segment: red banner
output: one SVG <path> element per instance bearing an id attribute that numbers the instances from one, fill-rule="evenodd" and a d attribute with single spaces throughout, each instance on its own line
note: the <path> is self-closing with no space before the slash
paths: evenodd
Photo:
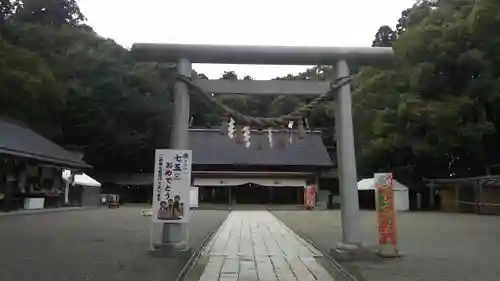
<path id="1" fill-rule="evenodd" d="M 394 192 L 393 187 L 392 174 L 375 174 L 375 181 L 377 196 L 377 204 L 378 226 L 378 241 L 379 245 L 393 245 L 396 249 L 397 242 L 396 227 L 396 223 L 394 205 Z"/>
<path id="2" fill-rule="evenodd" d="M 309 185 L 304 188 L 304 204 L 306 208 L 310 209 L 314 208 L 316 199 L 316 186 L 314 185 Z"/>

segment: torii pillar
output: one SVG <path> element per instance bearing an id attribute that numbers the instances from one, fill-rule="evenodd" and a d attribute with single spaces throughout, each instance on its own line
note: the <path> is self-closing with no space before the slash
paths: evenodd
<path id="1" fill-rule="evenodd" d="M 278 46 L 234 46 L 212 45 L 168 44 L 147 44 L 141 43 L 133 45 L 132 52 L 137 58 L 144 61 L 177 63 L 178 74 L 191 77 L 191 63 L 261 64 L 272 65 L 335 65 L 337 77 L 344 77 L 350 74 L 348 61 L 366 65 L 389 60 L 392 56 L 393 52 L 391 48 L 353 47 L 312 47 Z M 342 221 L 343 232 L 341 241 L 337 244 L 336 249 L 347 250 L 355 250 L 362 244 L 358 196 L 352 113 L 352 106 L 350 85 L 346 84 L 339 89 L 335 98 L 335 122 L 337 141 L 338 172 L 340 186 Z M 200 80 L 195 82 L 207 92 L 226 94 L 278 94 L 319 95 L 330 90 L 330 82 L 306 81 L 266 81 L 244 80 L 239 81 L 219 80 Z M 176 82 L 174 97 L 174 112 L 171 148 L 188 149 L 189 99 L 187 86 L 180 82 Z M 163 231 L 163 242 L 167 244 L 174 244 L 179 246 L 174 248 L 185 250 L 186 244 L 186 226 L 173 224 L 165 224 Z"/>

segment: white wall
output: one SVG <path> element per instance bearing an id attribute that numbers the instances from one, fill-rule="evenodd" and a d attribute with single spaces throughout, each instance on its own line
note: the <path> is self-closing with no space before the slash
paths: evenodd
<path id="1" fill-rule="evenodd" d="M 406 190 L 395 190 L 394 193 L 394 209 L 397 211 L 407 211 L 410 209 L 409 196 L 409 192 L 406 188 Z"/>

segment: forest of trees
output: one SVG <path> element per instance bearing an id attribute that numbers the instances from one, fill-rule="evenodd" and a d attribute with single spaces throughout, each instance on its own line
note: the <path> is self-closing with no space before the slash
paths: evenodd
<path id="1" fill-rule="evenodd" d="M 496 0 L 436 0 L 422 1 L 402 12 L 398 21 L 379 28 L 374 37 L 373 46 L 392 46 L 396 55 L 391 65 L 372 67 L 354 66 L 353 100 L 358 169 L 361 176 L 381 171 L 391 171 L 408 180 L 424 177 L 455 176 L 471 176 L 492 173 L 500 160 L 500 78 L 500 2 Z M 85 160 L 99 170 L 134 172 L 152 170 L 154 148 L 168 146 L 171 119 L 173 70 L 171 66 L 136 62 L 127 50 L 110 39 L 102 38 L 89 27 L 75 0 L 0 0 L 0 113 L 27 123 L 38 132 L 64 146 L 70 145 L 84 147 Z M 277 116 L 288 112 L 308 99 L 295 96 L 279 96 L 257 97 L 232 95 L 218 97 L 223 103 L 249 115 L 260 116 Z M 324 129 L 325 145 L 334 145 L 334 116 L 332 102 L 325 102 L 307 117 L 311 126 Z M 218 126 L 220 114 L 193 96 L 191 109 L 194 127 Z M 330 66 L 317 66 L 295 76 L 289 75 L 277 79 L 297 79 L 326 80 L 334 77 Z M 221 79 L 239 79 L 236 73 L 228 70 Z"/>

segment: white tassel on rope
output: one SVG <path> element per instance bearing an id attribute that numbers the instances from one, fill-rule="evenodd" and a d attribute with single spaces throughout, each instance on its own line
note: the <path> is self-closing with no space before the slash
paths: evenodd
<path id="1" fill-rule="evenodd" d="M 242 128 L 244 143 L 246 148 L 249 148 L 251 145 L 251 134 L 249 125 Z"/>
<path id="2" fill-rule="evenodd" d="M 289 134 L 289 144 L 292 144 L 293 142 L 293 126 L 294 122 L 292 121 L 291 120 L 288 124 Z"/>
<path id="3" fill-rule="evenodd" d="M 235 135 L 235 120 L 232 118 L 230 118 L 228 122 L 228 137 L 232 139 L 234 139 Z"/>
<path id="4" fill-rule="evenodd" d="M 272 148 L 273 148 L 273 138 L 272 129 L 270 128 L 267 129 L 268 135 L 269 147 Z"/>

